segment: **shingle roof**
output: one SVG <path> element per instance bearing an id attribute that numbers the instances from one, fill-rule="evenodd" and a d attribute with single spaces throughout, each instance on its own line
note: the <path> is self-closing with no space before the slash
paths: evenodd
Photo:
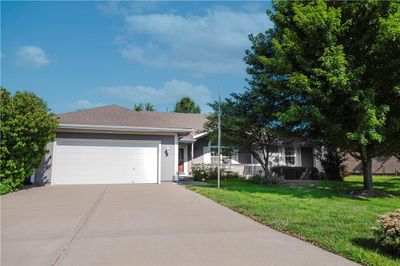
<path id="1" fill-rule="evenodd" d="M 202 114 L 171 113 L 169 112 L 139 112 L 116 105 L 109 105 L 106 106 L 79 111 L 59 114 L 59 123 L 62 124 L 97 125 L 112 126 L 139 127 L 160 128 L 187 128 L 192 129 L 195 131 L 201 131 L 206 120 L 207 120 L 206 115 Z"/>
<path id="2" fill-rule="evenodd" d="M 207 119 L 206 115 L 202 114 L 183 113 L 167 112 L 144 112 L 146 115 L 155 119 L 162 119 L 170 122 L 184 128 L 191 128 L 195 130 L 196 131 L 202 131 L 204 127 L 204 123 L 208 120 Z"/>

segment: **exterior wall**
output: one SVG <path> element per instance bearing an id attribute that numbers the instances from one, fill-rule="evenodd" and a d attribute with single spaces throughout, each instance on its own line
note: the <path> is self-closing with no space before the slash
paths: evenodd
<path id="1" fill-rule="evenodd" d="M 239 157 L 239 163 L 242 164 L 250 164 L 252 163 L 251 158 L 251 154 L 247 152 L 240 152 L 240 150 L 238 155 Z M 257 162 L 252 162 L 255 163 Z M 255 161 L 254 159 L 253 161 Z"/>
<path id="2" fill-rule="evenodd" d="M 208 137 L 204 137 L 199 139 L 194 143 L 194 153 L 193 164 L 203 164 L 204 162 L 204 147 L 208 147 L 209 142 L 209 138 Z M 251 162 L 251 158 L 250 153 L 245 153 L 239 152 L 239 163 L 242 164 L 250 164 Z M 188 144 L 189 155 L 188 157 L 190 161 L 190 145 L 192 144 Z"/>
<path id="3" fill-rule="evenodd" d="M 257 173 L 262 170 L 262 168 L 256 159 L 251 160 L 251 154 L 247 152 L 239 152 L 238 156 L 239 158 L 239 164 L 235 163 L 229 164 L 223 164 L 222 166 L 225 170 L 239 173 L 241 175 L 249 175 L 253 173 Z M 314 166 L 313 147 L 294 147 L 295 152 L 296 156 L 295 158 L 296 162 L 295 161 L 296 166 L 312 167 Z M 208 137 L 204 137 L 197 140 L 194 144 L 194 153 L 193 164 L 201 164 L 212 165 L 206 162 L 205 157 L 209 155 L 204 155 L 204 147 L 207 147 L 209 143 Z M 280 165 L 286 165 L 285 161 L 284 146 L 280 146 L 278 147 L 274 147 L 272 153 L 270 157 L 269 167 Z M 188 144 L 188 159 L 190 160 L 190 144 Z"/>
<path id="4" fill-rule="evenodd" d="M 375 174 L 400 174 L 400 160 L 393 156 L 380 156 L 382 157 L 377 157 L 372 159 L 372 173 Z M 351 156 L 348 156 L 346 162 L 345 160 L 345 165 L 348 173 L 362 174 L 362 166 L 361 161 L 357 160 Z"/>
<path id="5" fill-rule="evenodd" d="M 161 181 L 172 181 L 175 174 L 175 144 L 174 140 L 175 136 L 171 135 L 142 135 L 120 134 L 91 133 L 90 133 L 57 133 L 55 138 L 79 138 L 112 139 L 135 140 L 161 140 Z M 48 146 L 49 152 L 43 160 L 41 165 L 38 169 L 35 174 L 35 183 L 47 183 L 51 181 L 51 167 L 53 156 L 53 143 L 49 143 Z M 165 151 L 168 149 L 170 150 L 167 156 Z"/>
<path id="6" fill-rule="evenodd" d="M 194 144 L 194 153 L 193 164 L 200 164 L 204 163 L 204 147 L 207 147 L 209 142 L 209 140 L 206 136 L 205 138 L 201 138 L 197 140 Z"/>

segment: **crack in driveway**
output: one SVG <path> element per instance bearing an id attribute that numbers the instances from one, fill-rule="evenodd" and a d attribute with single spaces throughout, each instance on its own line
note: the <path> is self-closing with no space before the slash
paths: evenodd
<path id="1" fill-rule="evenodd" d="M 55 266 L 60 260 L 62 256 L 66 253 L 67 253 L 68 249 L 72 243 L 76 238 L 78 235 L 84 228 L 87 224 L 89 219 L 94 212 L 97 208 L 105 193 L 108 187 L 108 185 L 106 185 L 104 189 L 97 199 L 96 199 L 94 203 L 87 213 L 86 213 L 84 217 L 78 226 L 78 227 L 75 232 L 71 238 L 64 246 L 61 251 L 56 257 L 51 264 L 51 266 Z"/>

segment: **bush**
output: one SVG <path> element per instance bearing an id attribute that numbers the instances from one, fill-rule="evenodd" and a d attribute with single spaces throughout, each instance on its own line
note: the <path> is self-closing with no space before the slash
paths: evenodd
<path id="1" fill-rule="evenodd" d="M 267 175 L 261 173 L 253 175 L 251 179 L 252 182 L 258 184 L 279 184 L 283 183 L 283 176 L 274 172 L 271 172 L 269 176 L 265 176 Z"/>
<path id="2" fill-rule="evenodd" d="M 218 169 L 219 168 L 210 166 L 204 165 L 196 165 L 192 166 L 192 173 L 193 179 L 197 181 L 201 181 L 214 180 L 218 178 Z M 234 172 L 226 172 L 222 170 L 221 171 L 221 178 L 239 178 L 239 177 L 238 173 Z"/>
<path id="3" fill-rule="evenodd" d="M 192 175 L 194 180 L 199 181 L 205 181 L 207 179 L 208 175 L 208 169 L 203 165 L 199 166 L 192 166 Z"/>
<path id="4" fill-rule="evenodd" d="M 213 180 L 214 178 L 214 180 L 218 178 L 218 167 L 209 167 L 208 170 L 208 179 Z M 222 169 L 221 172 L 221 178 L 223 174 L 223 173 Z"/>
<path id="5" fill-rule="evenodd" d="M 239 179 L 239 174 L 236 172 L 224 172 L 224 178 L 229 179 Z"/>
<path id="6" fill-rule="evenodd" d="M 11 187 L 2 183 L 0 183 L 0 195 L 3 195 L 8 193 L 12 191 Z"/>
<path id="7" fill-rule="evenodd" d="M 345 160 L 345 155 L 336 149 L 332 148 L 327 148 L 320 154 L 320 158 L 319 158 L 327 179 L 330 180 L 334 180 L 343 181 L 344 178 L 346 174 L 346 168 L 344 164 L 343 164 Z"/>
<path id="8" fill-rule="evenodd" d="M 195 165 L 197 166 L 192 166 L 192 171 L 193 179 L 197 181 L 204 181 L 213 179 L 217 179 L 218 175 L 218 168 L 216 167 L 211 167 L 204 165 Z"/>
<path id="9" fill-rule="evenodd" d="M 260 184 L 264 184 L 266 179 L 264 175 L 260 174 L 256 174 L 252 176 L 251 180 L 253 183 Z"/>
<path id="10" fill-rule="evenodd" d="M 300 179 L 305 180 L 317 180 L 321 179 L 321 176 L 317 168 L 313 167 L 309 167 L 305 169 L 305 170 L 302 174 Z"/>
<path id="11" fill-rule="evenodd" d="M 273 172 L 279 175 L 284 177 L 286 179 L 294 180 L 302 178 L 301 177 L 301 176 L 306 169 L 305 167 L 299 167 L 281 166 L 274 166 L 276 167 L 271 167 L 271 172 Z"/>
<path id="12" fill-rule="evenodd" d="M 309 179 L 320 179 L 320 176 L 318 171 L 319 170 L 314 167 L 308 167 L 310 168 L 304 167 L 303 167 L 281 166 L 273 166 L 275 167 L 271 167 L 271 172 L 278 174 L 279 176 L 283 176 L 286 179 L 290 180 Z"/>
<path id="13" fill-rule="evenodd" d="M 376 242 L 380 244 L 385 250 L 395 255 L 400 256 L 400 209 L 395 210 L 397 211 L 387 213 L 379 217 L 379 221 L 380 226 L 379 228 L 373 227 L 371 229 L 374 234 Z"/>
<path id="14" fill-rule="evenodd" d="M 0 168 L 1 192 L 12 191 L 19 188 L 27 181 L 34 171 L 39 165 L 46 151 L 46 145 L 55 137 L 53 132 L 57 127 L 57 119 L 54 115 L 50 114 L 45 102 L 32 93 L 26 92 L 17 92 L 13 97 L 6 89 L 2 87 L 0 93 L 1 100 L 0 111 L 1 118 L 0 119 L 1 141 L 0 154 Z"/>

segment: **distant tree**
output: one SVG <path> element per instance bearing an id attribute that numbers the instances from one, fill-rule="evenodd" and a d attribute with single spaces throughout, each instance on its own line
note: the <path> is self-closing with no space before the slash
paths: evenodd
<path id="1" fill-rule="evenodd" d="M 316 1 L 274 1 L 274 10 L 268 14 L 275 27 L 264 33 L 249 37 L 253 45 L 251 50 L 247 51 L 246 61 L 252 82 L 257 85 L 253 88 L 260 94 L 268 95 L 272 87 L 278 89 L 281 96 L 280 104 L 281 109 L 277 114 L 281 123 L 294 133 L 300 133 L 311 138 L 317 138 L 329 143 L 342 151 L 347 152 L 362 162 L 364 181 L 363 190 L 373 190 L 372 175 L 372 158 L 381 155 L 399 154 L 400 148 L 400 25 L 400 3 L 396 1 Z"/>
<path id="2" fill-rule="evenodd" d="M 55 136 L 53 131 L 57 128 L 58 122 L 56 116 L 51 113 L 44 101 L 31 92 L 17 92 L 13 96 L 5 88 L 1 87 L 0 124 L 1 137 L 0 158 L 0 168 L 1 194 L 17 189 L 27 181 L 34 171 L 39 165 L 43 157 L 47 151 L 46 146 L 48 142 L 52 141 Z"/>
<path id="3" fill-rule="evenodd" d="M 155 109 L 154 105 L 148 102 L 148 103 L 145 104 L 145 111 L 155 111 Z"/>
<path id="4" fill-rule="evenodd" d="M 155 111 L 155 109 L 154 105 L 148 102 L 149 103 L 143 104 L 144 103 L 135 104 L 134 106 L 134 110 L 137 111 Z"/>
<path id="5" fill-rule="evenodd" d="M 141 103 L 137 104 L 134 105 L 134 110 L 137 111 L 143 111 L 144 109 L 144 105 Z"/>
<path id="6" fill-rule="evenodd" d="M 181 113 L 200 113 L 201 111 L 200 107 L 189 97 L 184 97 L 178 101 L 175 106 L 174 112 Z"/>

